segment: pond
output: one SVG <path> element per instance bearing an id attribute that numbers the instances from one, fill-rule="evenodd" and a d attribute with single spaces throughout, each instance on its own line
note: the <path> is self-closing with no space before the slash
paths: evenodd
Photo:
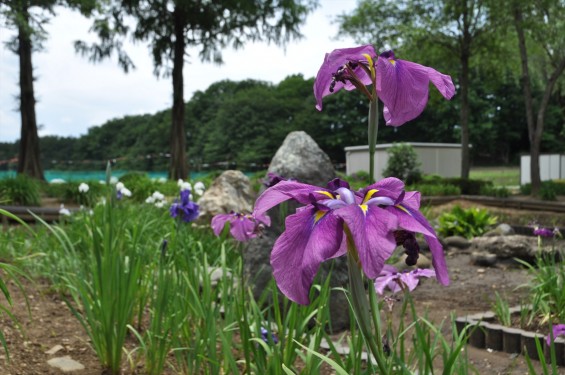
<path id="1" fill-rule="evenodd" d="M 93 171 L 72 171 L 46 170 L 44 173 L 46 181 L 50 182 L 55 179 L 61 179 L 65 181 L 94 181 L 105 180 L 105 170 Z M 153 171 L 147 172 L 141 171 L 142 173 L 146 173 L 149 177 L 157 179 L 162 178 L 167 178 L 167 171 Z M 0 179 L 8 178 L 16 176 L 16 171 L 0 171 Z M 198 179 L 208 174 L 208 172 L 190 172 L 190 179 Z M 118 178 L 127 173 L 132 172 L 125 170 L 113 170 L 111 175 Z"/>

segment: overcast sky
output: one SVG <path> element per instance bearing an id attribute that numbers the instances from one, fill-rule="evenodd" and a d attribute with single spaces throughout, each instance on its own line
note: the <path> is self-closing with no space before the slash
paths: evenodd
<path id="1" fill-rule="evenodd" d="M 101 125 L 108 120 L 129 115 L 154 113 L 172 106 L 172 83 L 170 78 L 156 78 L 153 74 L 153 67 L 149 49 L 145 44 L 129 45 L 127 49 L 137 68 L 128 74 L 123 73 L 114 60 L 108 60 L 98 64 L 92 64 L 74 52 L 73 41 L 78 39 L 95 40 L 93 35 L 88 32 L 90 21 L 82 17 L 79 13 L 60 8 L 46 29 L 49 35 L 43 51 L 33 55 L 34 72 L 37 79 L 35 83 L 36 111 L 37 121 L 40 126 L 40 135 L 78 136 L 86 133 L 89 127 Z M 298 42 L 291 42 L 285 50 L 262 43 L 250 44 L 238 51 L 226 50 L 223 54 L 225 65 L 219 66 L 209 63 L 203 64 L 196 58 L 190 58 L 184 69 L 185 100 L 189 100 L 196 90 L 204 91 L 213 83 L 222 79 L 241 80 L 249 78 L 278 83 L 290 74 L 302 73 L 305 78 L 314 77 L 324 58 L 324 54 L 334 49 L 354 46 L 350 38 L 335 39 L 338 27 L 331 22 L 336 15 L 353 10 L 357 0 L 320 0 L 321 6 L 309 16 L 302 30 L 305 38 Z M 8 51 L 2 44 L 0 48 L 0 142 L 13 142 L 19 138 L 21 122 L 16 97 L 19 93 L 18 81 L 19 63 L 16 55 Z M 0 28 L 0 39 L 2 43 L 14 34 L 11 30 Z M 189 50 L 190 54 L 197 55 L 197 50 Z"/>

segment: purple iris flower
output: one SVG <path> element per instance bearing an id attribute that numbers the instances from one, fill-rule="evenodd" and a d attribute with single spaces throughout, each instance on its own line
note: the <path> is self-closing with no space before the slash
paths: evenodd
<path id="1" fill-rule="evenodd" d="M 308 296 L 311 285 L 321 263 L 327 260 L 343 255 L 347 252 L 347 234 L 353 240 L 360 265 L 368 278 L 373 279 L 378 277 L 385 263 L 396 247 L 395 232 L 399 228 L 400 220 L 395 210 L 390 210 L 404 194 L 402 181 L 393 178 L 389 178 L 358 192 L 351 191 L 347 182 L 336 179 L 329 183 L 327 189 L 292 181 L 282 181 L 267 190 L 256 200 L 255 215 L 263 214 L 269 209 L 289 199 L 293 199 L 304 205 L 286 218 L 286 229 L 275 243 L 271 255 L 271 264 L 276 282 L 282 292 L 290 299 L 301 304 L 309 304 Z M 436 263 L 440 265 L 445 264 L 445 260 Z"/>
<path id="2" fill-rule="evenodd" d="M 170 208 L 170 214 L 172 218 L 176 218 L 180 216 L 184 222 L 189 222 L 193 221 L 198 218 L 199 214 L 199 206 L 194 202 L 190 200 L 190 190 L 182 190 L 180 193 L 180 202 L 177 198 Z"/>
<path id="3" fill-rule="evenodd" d="M 269 226 L 271 222 L 269 217 L 265 215 L 244 214 L 232 212 L 228 214 L 218 214 L 213 217 L 211 223 L 212 228 L 216 236 L 219 236 L 223 229 L 226 223 L 230 223 L 230 234 L 237 240 L 243 242 L 256 237 L 264 225 Z"/>
<path id="4" fill-rule="evenodd" d="M 424 277 L 435 277 L 436 273 L 432 270 L 428 269 L 418 269 L 402 272 L 398 272 L 396 268 L 390 265 L 385 265 L 380 275 L 376 279 L 374 283 L 375 288 L 378 294 L 382 295 L 387 286 L 394 294 L 407 288 L 410 292 L 415 289 L 419 283 L 419 278 Z"/>
<path id="5" fill-rule="evenodd" d="M 278 338 L 275 334 L 268 331 L 265 327 L 261 327 L 260 329 L 261 333 L 261 337 L 262 339 L 265 343 L 269 343 L 269 337 L 270 337 L 273 343 L 276 344 L 279 342 Z"/>
<path id="6" fill-rule="evenodd" d="M 553 332 L 553 337 L 554 339 L 558 337 L 559 336 L 565 336 L 565 324 L 556 324 L 558 325 L 554 325 L 552 330 Z M 547 344 L 548 346 L 551 345 L 551 337 L 549 334 L 546 339 Z"/>
<path id="7" fill-rule="evenodd" d="M 429 86 L 430 80 L 447 100 L 451 99 L 455 93 L 455 87 L 450 76 L 441 73 L 432 68 L 408 61 L 395 58 L 394 51 L 387 51 L 378 56 L 372 45 L 365 45 L 354 48 L 337 49 L 326 55 L 323 63 L 317 75 L 314 85 L 314 93 L 317 101 L 316 108 L 322 110 L 322 98 L 343 88 L 347 90 L 360 89 L 370 100 L 375 99 L 365 86 L 371 84 L 375 84 L 377 95 L 384 104 L 384 115 L 387 125 L 394 126 L 399 126 L 415 118 L 421 114 L 427 104 L 429 92 Z"/>
<path id="8" fill-rule="evenodd" d="M 547 228 L 543 228 L 535 227 L 533 233 L 535 236 L 548 237 L 553 237 L 555 233 L 554 232 L 553 230 Z"/>

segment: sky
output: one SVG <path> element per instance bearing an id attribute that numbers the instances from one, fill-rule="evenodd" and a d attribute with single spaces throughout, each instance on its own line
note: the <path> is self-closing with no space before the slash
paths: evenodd
<path id="1" fill-rule="evenodd" d="M 35 78 L 36 115 L 40 136 L 51 135 L 76 137 L 86 133 L 88 128 L 101 125 L 110 119 L 139 114 L 153 113 L 172 107 L 172 82 L 170 78 L 156 78 L 153 72 L 153 64 L 148 45 L 140 43 L 129 43 L 126 48 L 136 66 L 135 70 L 125 75 L 114 59 L 95 64 L 74 52 L 73 41 L 78 40 L 96 41 L 95 36 L 89 32 L 91 21 L 72 11 L 59 7 L 47 27 L 48 36 L 44 50 L 32 55 Z M 358 0 L 320 0 L 320 6 L 308 16 L 306 23 L 301 29 L 304 36 L 303 40 L 290 42 L 285 49 L 264 43 L 250 43 L 240 50 L 226 49 L 223 53 L 224 64 L 220 66 L 209 63 L 201 63 L 197 56 L 197 49 L 187 50 L 190 55 L 184 69 L 185 101 L 189 100 L 196 91 L 204 91 L 215 82 L 226 79 L 237 81 L 248 79 L 262 80 L 276 84 L 289 75 L 301 73 L 306 78 L 315 77 L 326 53 L 338 48 L 355 46 L 354 42 L 348 37 L 337 37 L 339 27 L 332 22 L 336 15 L 352 12 Z M 14 35 L 13 31 L 0 27 L 0 124 L 0 142 L 12 142 L 19 139 L 21 122 L 16 98 L 19 93 L 19 64 L 17 56 L 5 48 L 3 43 Z"/>

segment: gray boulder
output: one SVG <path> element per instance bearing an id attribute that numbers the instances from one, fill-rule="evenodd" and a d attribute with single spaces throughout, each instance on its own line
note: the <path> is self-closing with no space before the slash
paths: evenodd
<path id="1" fill-rule="evenodd" d="M 288 134 L 280 148 L 276 152 L 268 168 L 268 172 L 275 173 L 285 178 L 291 178 L 306 183 L 319 186 L 324 186 L 336 176 L 334 168 L 328 155 L 321 150 L 317 143 L 304 131 L 295 131 Z"/>
<path id="2" fill-rule="evenodd" d="M 302 131 L 290 132 L 272 159 L 268 171 L 279 175 L 287 179 L 291 179 L 318 186 L 323 186 L 336 177 L 335 171 L 329 158 L 309 135 Z M 263 235 L 248 242 L 246 248 L 243 252 L 245 274 L 256 298 L 265 290 L 272 276 L 272 270 L 270 264 L 270 254 L 277 237 L 282 233 L 284 227 L 281 218 L 281 207 L 275 207 L 268 212 L 272 222 L 271 227 L 266 228 Z M 342 291 L 332 291 L 330 301 L 331 327 L 333 331 L 340 331 L 349 327 L 349 311 L 347 298 Z M 345 257 L 323 263 L 318 274 L 318 279 L 322 282 L 332 268 L 330 284 L 333 287 L 346 287 L 348 283 L 348 271 Z M 293 214 L 299 205 L 290 201 L 283 204 L 285 215 Z"/>
<path id="3" fill-rule="evenodd" d="M 496 228 L 489 231 L 483 234 L 483 237 L 506 236 L 504 235 L 514 235 L 515 233 L 514 229 L 508 224 L 502 223 L 503 224 L 499 224 Z"/>
<path id="4" fill-rule="evenodd" d="M 240 171 L 233 170 L 229 170 L 223 172 L 204 193 L 201 198 L 197 202 L 200 208 L 200 213 L 199 220 L 205 221 L 209 222 L 214 215 L 222 213 L 237 212 L 250 213 L 252 210 L 254 196 L 250 184 L 249 178 Z"/>

